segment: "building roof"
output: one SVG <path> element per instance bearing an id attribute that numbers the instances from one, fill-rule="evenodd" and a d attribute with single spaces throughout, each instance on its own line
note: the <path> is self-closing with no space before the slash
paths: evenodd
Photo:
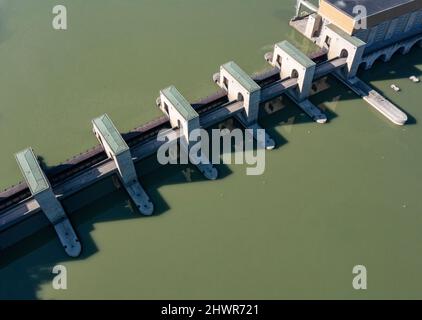
<path id="1" fill-rule="evenodd" d="M 261 89 L 259 85 L 245 72 L 234 62 L 232 61 L 223 65 L 222 67 L 238 81 L 242 87 L 244 87 L 247 91 L 252 92 L 254 92 Z"/>
<path id="2" fill-rule="evenodd" d="M 300 50 L 298 49 L 289 42 L 287 41 L 283 41 L 275 45 L 278 47 L 294 58 L 297 62 L 301 64 L 303 67 L 307 68 L 317 65 L 311 59 Z"/>
<path id="3" fill-rule="evenodd" d="M 356 47 L 360 47 L 365 45 L 367 44 L 360 39 L 354 36 L 352 36 L 347 33 L 335 25 L 334 24 L 330 24 L 326 26 L 347 41 L 352 44 Z"/>
<path id="4" fill-rule="evenodd" d="M 193 119 L 199 117 L 198 113 L 194 110 L 190 103 L 185 99 L 177 89 L 176 87 L 172 86 L 169 87 L 163 90 L 161 90 L 161 92 L 169 101 L 172 105 L 183 118 L 188 121 Z"/>
<path id="5" fill-rule="evenodd" d="M 356 6 L 360 5 L 365 7 L 367 11 L 367 16 L 375 15 L 382 12 L 387 11 L 406 4 L 418 1 L 419 0 L 379 0 L 381 1 L 375 0 L 324 0 L 350 16 L 354 17 L 357 15 L 353 11 Z"/>
<path id="6" fill-rule="evenodd" d="M 393 20 L 399 17 L 422 9 L 422 0 L 320 0 L 320 5 L 318 11 L 320 15 L 332 23 L 333 23 L 351 35 L 361 30 L 362 19 L 366 18 L 366 24 L 367 28 L 371 28 L 384 22 Z M 360 8 L 356 8 L 356 12 L 353 12 L 356 6 L 363 6 L 366 10 L 366 17 L 364 11 Z"/>
<path id="7" fill-rule="evenodd" d="M 30 190 L 33 195 L 37 194 L 50 188 L 48 181 L 43 172 L 31 148 L 28 148 L 14 155 L 21 171 Z"/>
<path id="8" fill-rule="evenodd" d="M 117 155 L 129 149 L 128 145 L 126 143 L 122 137 L 120 133 L 116 128 L 111 120 L 107 114 L 105 114 L 91 121 L 94 122 L 93 123 L 106 141 L 105 141 L 111 149 L 115 155 Z"/>

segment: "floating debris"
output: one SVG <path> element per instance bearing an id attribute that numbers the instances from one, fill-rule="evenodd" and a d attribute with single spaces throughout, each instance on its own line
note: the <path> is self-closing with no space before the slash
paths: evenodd
<path id="1" fill-rule="evenodd" d="M 400 92 L 401 90 L 397 85 L 393 84 L 390 86 L 395 92 Z"/>
<path id="2" fill-rule="evenodd" d="M 414 76 L 412 76 L 409 78 L 412 82 L 417 83 L 421 82 L 419 81 L 421 80 L 417 77 L 413 75 Z"/>

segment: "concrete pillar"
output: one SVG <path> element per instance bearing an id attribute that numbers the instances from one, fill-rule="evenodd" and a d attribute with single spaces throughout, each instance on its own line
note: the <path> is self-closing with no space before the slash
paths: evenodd
<path id="1" fill-rule="evenodd" d="M 345 71 L 342 75 L 347 78 L 351 78 L 355 76 L 362 61 L 362 59 L 366 46 L 365 42 L 356 37 L 351 36 L 333 24 L 323 26 L 319 45 L 328 49 L 328 60 L 339 58 L 346 58 L 347 63 L 347 67 Z"/>
<path id="2" fill-rule="evenodd" d="M 322 27 L 322 17 L 316 13 L 315 13 L 308 16 L 308 20 L 304 35 L 308 38 L 311 39 L 319 35 L 320 32 Z"/>
<path id="3" fill-rule="evenodd" d="M 189 138 L 192 131 L 196 129 L 200 129 L 200 121 L 198 113 L 193 108 L 191 105 L 173 85 L 160 91 L 160 96 L 157 100 L 158 107 L 169 117 L 170 123 L 173 129 L 179 128 L 180 134 L 180 144 L 183 149 L 182 151 L 188 153 L 190 161 L 195 164 L 200 171 L 207 179 L 214 180 L 218 178 L 218 172 L 213 166 L 204 154 L 199 155 L 190 154 L 189 150 L 191 149 L 192 143 Z"/>
<path id="4" fill-rule="evenodd" d="M 230 62 L 221 66 L 217 81 L 216 81 L 219 86 L 227 92 L 229 101 L 242 101 L 244 105 L 244 116 L 246 124 L 251 124 L 256 123 L 258 119 L 259 107 L 261 95 L 261 88 L 255 81 L 234 62 Z"/>
<path id="5" fill-rule="evenodd" d="M 245 128 L 252 129 L 254 139 L 258 140 L 257 130 L 261 129 L 258 123 L 259 109 L 261 98 L 261 87 L 245 72 L 234 62 L 228 62 L 220 67 L 220 72 L 214 76 L 214 80 L 221 88 L 227 92 L 227 95 L 230 102 L 243 102 L 243 111 L 241 114 L 237 114 L 236 117 Z M 257 141 L 260 148 L 272 149 L 276 146 L 274 141 L 267 133 L 265 137 L 265 142 Z"/>
<path id="6" fill-rule="evenodd" d="M 280 69 L 280 79 L 297 78 L 297 88 L 292 90 L 291 92 L 298 101 L 302 101 L 309 97 L 315 73 L 316 65 L 311 59 L 302 52 L 286 40 L 275 45 L 274 50 L 272 65 Z"/>
<path id="7" fill-rule="evenodd" d="M 154 212 L 154 207 L 149 197 L 140 184 L 137 175 L 130 150 L 128 146 L 117 129 L 107 114 L 92 120 L 93 131 L 103 148 L 108 157 L 113 160 L 118 171 L 118 174 L 127 192 L 141 213 L 145 215 L 150 215 Z"/>
<path id="8" fill-rule="evenodd" d="M 81 251 L 81 245 L 73 228 L 61 204 L 56 197 L 47 178 L 41 168 L 32 149 L 28 148 L 16 154 L 15 157 L 22 173 L 25 179 L 33 197 L 37 202 L 45 215 L 53 226 L 66 253 L 72 257 L 76 257 L 80 255 Z"/>
<path id="9" fill-rule="evenodd" d="M 288 81 L 296 80 L 291 89 L 287 90 L 286 93 L 297 105 L 300 108 L 310 117 L 315 121 L 322 124 L 327 122 L 327 116 L 307 99 L 311 93 L 316 69 L 316 64 L 307 56 L 287 41 L 283 41 L 275 45 L 273 54 L 267 54 L 266 58 L 269 63 L 280 70 L 280 75 L 281 81 L 290 80 Z"/>
<path id="10" fill-rule="evenodd" d="M 174 86 L 169 87 L 160 91 L 160 97 L 158 100 L 158 105 L 162 112 L 166 114 L 169 118 L 172 128 L 179 128 L 181 132 L 181 139 L 189 146 L 190 144 L 189 137 L 192 130 L 199 129 L 200 127 L 199 115 L 192 107 L 190 103 L 186 100 Z"/>

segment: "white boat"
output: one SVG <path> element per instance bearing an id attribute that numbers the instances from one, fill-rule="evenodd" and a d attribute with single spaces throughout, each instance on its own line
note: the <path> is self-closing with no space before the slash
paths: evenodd
<path id="1" fill-rule="evenodd" d="M 392 83 L 391 87 L 394 91 L 398 92 L 402 91 L 401 90 L 397 85 L 393 84 Z"/>
<path id="2" fill-rule="evenodd" d="M 419 83 L 420 81 L 421 80 L 417 77 L 413 75 L 413 77 L 412 75 L 409 79 L 415 83 Z"/>

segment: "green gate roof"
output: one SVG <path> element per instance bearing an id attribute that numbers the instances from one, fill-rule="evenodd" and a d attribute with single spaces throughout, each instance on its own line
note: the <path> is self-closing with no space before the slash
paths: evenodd
<path id="1" fill-rule="evenodd" d="M 198 113 L 194 110 L 190 103 L 185 99 L 177 89 L 176 87 L 172 86 L 168 87 L 168 88 L 161 90 L 161 93 L 165 96 L 184 119 L 188 121 L 193 119 L 199 117 Z"/>
<path id="2" fill-rule="evenodd" d="M 259 85 L 245 72 L 234 62 L 232 61 L 223 65 L 222 67 L 238 81 L 241 85 L 243 87 L 248 91 L 250 92 L 254 92 L 261 89 Z"/>
<path id="3" fill-rule="evenodd" d="M 24 150 L 15 154 L 15 157 L 21 171 L 30 190 L 33 195 L 40 193 L 50 188 L 48 181 L 37 160 L 32 149 L 28 148 Z"/>
<path id="4" fill-rule="evenodd" d="M 287 41 L 283 41 L 281 42 L 276 44 L 277 47 L 281 49 L 296 60 L 299 64 L 306 68 L 309 68 L 316 65 L 309 57 L 300 50 Z"/>
<path id="5" fill-rule="evenodd" d="M 107 114 L 105 114 L 93 120 L 92 121 L 106 141 L 105 141 L 110 147 L 114 154 L 117 155 L 129 149 L 128 145 L 126 143 L 122 137 L 120 133 L 116 128 L 111 120 Z"/>

